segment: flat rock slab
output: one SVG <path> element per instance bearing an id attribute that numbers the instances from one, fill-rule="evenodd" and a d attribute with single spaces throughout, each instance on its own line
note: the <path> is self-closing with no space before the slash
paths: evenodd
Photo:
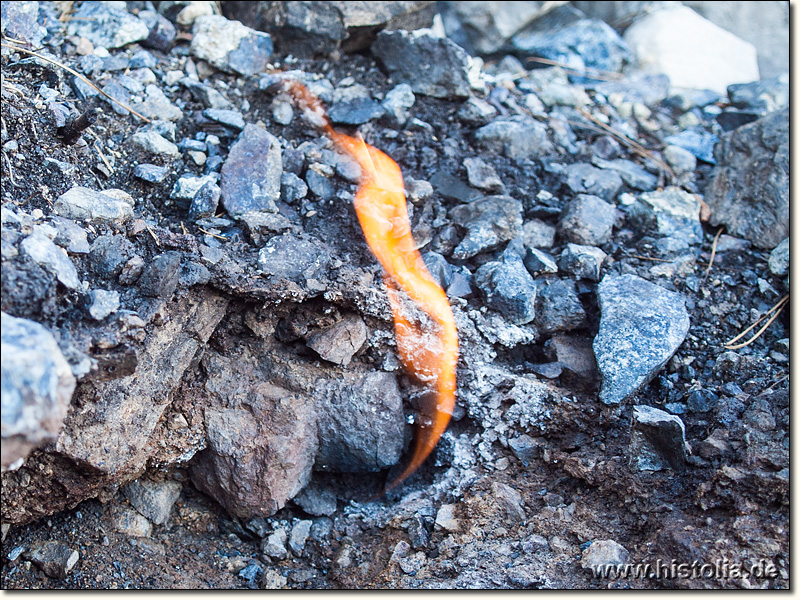
<path id="1" fill-rule="evenodd" d="M 690 321 L 683 297 L 634 275 L 607 275 L 598 286 L 598 297 L 601 313 L 600 328 L 593 345 L 596 359 L 603 378 L 600 399 L 606 404 L 617 404 L 629 397 L 650 381 L 667 362 L 684 340 L 688 332 Z"/>

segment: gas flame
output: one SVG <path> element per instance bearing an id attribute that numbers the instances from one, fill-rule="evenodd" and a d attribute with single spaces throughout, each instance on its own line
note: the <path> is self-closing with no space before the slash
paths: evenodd
<path id="1" fill-rule="evenodd" d="M 385 270 L 384 280 L 393 313 L 398 354 L 407 372 L 431 389 L 421 417 L 418 421 L 413 453 L 407 467 L 386 487 L 387 491 L 397 486 L 417 470 L 432 451 L 449 423 L 455 404 L 458 340 L 453 313 L 445 293 L 429 273 L 413 239 L 406 205 L 401 168 L 388 155 L 365 143 L 363 139 L 349 136 L 334 130 L 319 100 L 304 86 L 295 80 L 287 80 L 287 89 L 312 119 L 332 140 L 339 150 L 353 158 L 361 166 L 362 176 L 354 201 L 354 206 L 368 245 Z M 402 290 L 428 318 L 416 319 L 404 304 Z"/>

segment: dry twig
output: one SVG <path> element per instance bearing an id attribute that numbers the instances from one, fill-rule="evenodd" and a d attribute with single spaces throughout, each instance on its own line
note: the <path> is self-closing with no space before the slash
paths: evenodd
<path id="1" fill-rule="evenodd" d="M 704 273 L 704 282 L 708 276 L 713 265 L 716 253 L 718 241 L 721 234 L 724 229 L 724 226 L 719 228 L 714 238 L 709 263 Z"/>
<path id="2" fill-rule="evenodd" d="M 748 346 L 761 336 L 769 326 L 779 315 L 788 302 L 789 295 L 787 294 L 774 306 L 750 326 L 735 337 L 722 345 L 728 350 L 736 350 Z M 762 327 L 748 341 L 738 344 L 734 344 L 740 339 L 753 329 L 771 313 L 774 313 Z"/>

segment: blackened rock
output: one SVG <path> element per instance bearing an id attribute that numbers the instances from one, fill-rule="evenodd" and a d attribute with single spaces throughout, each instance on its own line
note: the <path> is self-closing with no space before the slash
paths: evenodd
<path id="1" fill-rule="evenodd" d="M 280 143 L 274 136 L 256 125 L 248 124 L 232 147 L 221 171 L 221 192 L 222 203 L 228 213 L 235 217 L 247 212 L 255 211 L 278 212 L 275 203 L 280 197 L 280 185 L 282 170 L 282 163 Z"/>
<path id="2" fill-rule="evenodd" d="M 536 307 L 537 287 L 533 279 L 526 269 L 518 253 L 511 249 L 506 249 L 500 257 L 500 261 L 490 262 L 479 268 L 475 275 L 475 282 L 485 296 L 487 305 L 501 313 L 505 318 L 515 324 L 523 324 L 532 322 L 536 315 Z"/>
<path id="3" fill-rule="evenodd" d="M 583 326 L 586 321 L 586 314 L 575 290 L 574 281 L 557 279 L 551 282 L 541 282 L 538 292 L 536 318 L 535 322 L 538 329 L 547 334 L 559 331 L 569 331 Z"/>
<path id="4" fill-rule="evenodd" d="M 319 417 L 318 423 L 319 447 L 314 470 L 339 472 L 373 472 L 392 466 L 399 460 L 403 445 L 403 432 L 405 421 L 402 408 L 402 398 L 394 375 L 386 372 L 372 372 L 365 374 L 345 372 L 339 380 L 318 380 L 314 395 Z"/>
<path id="5" fill-rule="evenodd" d="M 547 129 L 545 125 L 527 116 L 512 116 L 510 117 L 501 117 L 482 127 L 475 134 L 475 138 L 478 145 L 492 151 L 500 153 L 514 160 L 530 159 L 548 155 L 552 153 L 554 149 L 547 136 Z"/>
<path id="6" fill-rule="evenodd" d="M 703 413 L 712 410 L 716 405 L 719 399 L 718 395 L 711 390 L 703 389 L 697 389 L 690 393 L 687 400 L 688 407 L 690 411 Z"/>
<path id="7" fill-rule="evenodd" d="M 623 182 L 620 176 L 615 172 L 599 169 L 587 163 L 575 163 L 566 167 L 566 184 L 575 193 L 582 193 L 595 195 L 609 203 L 613 200 L 622 187 Z"/>
<path id="8" fill-rule="evenodd" d="M 450 216 L 454 223 L 467 229 L 467 234 L 460 244 L 453 250 L 453 257 L 457 259 L 465 259 L 519 236 L 522 229 L 522 206 L 520 202 L 508 196 L 490 196 L 470 204 L 454 207 L 450 212 Z"/>
<path id="9" fill-rule="evenodd" d="M 124 46 L 131 43 L 144 40 L 148 37 L 150 30 L 144 22 L 127 11 L 113 8 L 102 2 L 91 1 L 82 3 L 67 24 L 67 34 L 71 36 L 79 36 L 87 38 L 95 46 L 99 46 L 110 49 Z"/>
<path id="10" fill-rule="evenodd" d="M 726 110 L 715 117 L 717 121 L 725 132 L 729 132 L 749 123 L 756 121 L 761 116 L 757 113 L 734 110 Z"/>
<path id="11" fill-rule="evenodd" d="M 171 251 L 160 255 L 147 265 L 138 282 L 141 293 L 148 296 L 169 299 L 177 288 L 179 277 L 181 258 L 181 252 Z"/>
<path id="12" fill-rule="evenodd" d="M 42 542 L 36 542 L 27 553 L 28 558 L 35 564 L 49 577 L 57 579 L 64 579 L 74 567 L 80 558 L 79 552 L 71 548 L 65 543 L 58 541 L 46 541 Z"/>
<path id="13" fill-rule="evenodd" d="M 631 456 L 631 464 L 636 466 L 639 470 L 657 471 L 668 468 L 675 470 L 682 470 L 686 460 L 687 452 L 685 434 L 685 426 L 679 417 L 649 406 L 640 405 L 634 407 L 632 417 L 630 450 Z"/>
<path id="14" fill-rule="evenodd" d="M 334 123 L 352 125 L 360 125 L 369 121 L 382 117 L 386 112 L 383 106 L 378 102 L 369 98 L 358 98 L 345 102 L 340 102 L 333 105 L 329 111 L 329 117 Z"/>
<path id="15" fill-rule="evenodd" d="M 652 379 L 671 357 L 684 340 L 688 332 L 690 321 L 683 297 L 634 275 L 612 276 L 608 274 L 598 286 L 598 299 L 601 311 L 600 328 L 594 342 L 594 350 L 603 379 L 600 400 L 606 404 L 617 404 L 637 391 Z"/>
<path id="16" fill-rule="evenodd" d="M 531 275 L 537 275 L 543 273 L 556 273 L 558 269 L 555 259 L 547 253 L 532 247 L 527 247 L 523 261 L 525 266 Z"/>
<path id="17" fill-rule="evenodd" d="M 719 163 L 706 190 L 706 201 L 711 209 L 711 225 L 716 226 L 724 224 L 729 234 L 747 239 L 760 248 L 771 250 L 789 235 L 789 109 L 785 108 L 722 136 L 715 153 Z"/>
<path id="18" fill-rule="evenodd" d="M 189 219 L 195 221 L 201 218 L 215 216 L 221 194 L 221 188 L 214 183 L 208 180 L 196 193 L 192 199 L 189 211 Z"/>
<path id="19" fill-rule="evenodd" d="M 357 315 L 350 315 L 330 327 L 312 334 L 307 341 L 307 346 L 316 352 L 325 360 L 344 366 L 348 365 L 354 354 L 358 352 L 366 341 L 368 332 L 367 327 L 362 318 Z"/>
<path id="20" fill-rule="evenodd" d="M 151 183 L 160 183 L 164 181 L 169 173 L 169 169 L 166 167 L 161 167 L 156 165 L 144 163 L 136 166 L 133 171 L 133 176 Z"/>
<path id="21" fill-rule="evenodd" d="M 179 278 L 179 285 L 183 287 L 189 287 L 197 285 L 205 285 L 211 278 L 211 273 L 204 265 L 194 261 L 190 261 L 183 265 L 182 266 Z"/>
<path id="22" fill-rule="evenodd" d="M 612 170 L 620 175 L 623 181 L 636 190 L 647 191 L 655 189 L 658 183 L 658 178 L 633 162 L 625 159 L 617 159 L 608 161 L 595 157 L 592 162 L 596 166 L 602 169 Z"/>
<path id="23" fill-rule="evenodd" d="M 29 320 L 14 317 L 2 312 L 0 334 L 2 338 L 2 405 L 2 466 L 4 470 L 17 461 L 26 457 L 34 448 L 55 440 L 59 433 L 68 410 L 76 382 L 69 365 L 60 350 L 52 334 L 41 325 Z"/>
<path id="24" fill-rule="evenodd" d="M 178 33 L 174 26 L 167 18 L 155 11 L 145 10 L 141 10 L 137 15 L 139 19 L 143 21 L 150 31 L 146 39 L 141 42 L 143 46 L 166 52 L 169 50 Z"/>
<path id="25" fill-rule="evenodd" d="M 193 37 L 190 50 L 194 56 L 208 62 L 216 68 L 246 76 L 253 76 L 268 70 L 273 48 L 272 40 L 269 34 L 253 30 L 236 21 L 231 21 L 219 15 L 203 15 L 196 18 L 193 25 Z"/>
<path id="26" fill-rule="evenodd" d="M 372 53 L 389 73 L 392 78 L 402 83 L 409 83 L 414 93 L 441 98 L 459 97 L 464 98 L 470 95 L 473 64 L 471 57 L 459 46 L 448 39 L 435 37 L 428 32 L 381 31 L 372 47 Z"/>
<path id="27" fill-rule="evenodd" d="M 580 194 L 568 204 L 562 216 L 560 224 L 561 235 L 570 242 L 578 244 L 594 246 L 600 245 L 609 241 L 616 218 L 616 210 L 614 206 L 604 201 L 596 195 Z"/>
<path id="28" fill-rule="evenodd" d="M 559 258 L 559 267 L 565 272 L 573 275 L 578 278 L 587 279 L 593 281 L 599 281 L 602 265 L 608 255 L 599 248 L 590 246 L 568 243 L 562 252 Z"/>
<path id="29" fill-rule="evenodd" d="M 269 240 L 265 246 L 259 251 L 258 264 L 260 270 L 265 274 L 275 277 L 280 277 L 300 283 L 308 279 L 318 279 L 323 275 L 328 263 L 328 255 L 324 246 L 319 240 L 305 237 L 298 237 L 290 233 L 285 233 Z"/>
<path id="30" fill-rule="evenodd" d="M 89 254 L 89 259 L 92 271 L 101 276 L 106 278 L 115 277 L 121 272 L 123 264 L 133 257 L 135 253 L 135 247 L 124 235 L 105 235 L 96 238 L 91 247 Z"/>
<path id="31" fill-rule="evenodd" d="M 734 107 L 748 111 L 752 111 L 762 115 L 786 108 L 789 104 L 790 92 L 789 78 L 788 73 L 780 76 L 748 83 L 728 85 L 727 92 L 731 103 Z"/>

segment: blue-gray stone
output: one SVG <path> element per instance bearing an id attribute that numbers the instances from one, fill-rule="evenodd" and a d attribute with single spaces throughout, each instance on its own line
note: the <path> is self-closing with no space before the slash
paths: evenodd
<path id="1" fill-rule="evenodd" d="M 155 49 L 163 52 L 167 52 L 177 36 L 177 32 L 174 26 L 167 18 L 155 11 L 147 10 L 143 10 L 138 13 L 138 18 L 145 23 L 149 30 L 148 37 L 142 41 L 142 45 L 146 47 Z"/>
<path id="2" fill-rule="evenodd" d="M 112 277 L 118 275 L 122 269 L 123 264 L 133 257 L 135 253 L 135 246 L 123 235 L 103 235 L 96 238 L 92 244 L 89 254 L 89 259 L 91 270 L 95 273 L 104 277 Z"/>
<path id="3" fill-rule="evenodd" d="M 587 279 L 593 281 L 600 281 L 601 268 L 607 256 L 601 249 L 593 246 L 581 245 L 572 243 L 568 243 L 562 252 L 559 258 L 559 266 L 561 270 L 574 276 L 580 279 Z"/>
<path id="4" fill-rule="evenodd" d="M 262 128 L 248 123 L 232 147 L 221 171 L 222 204 L 231 216 L 236 217 L 248 212 L 277 212 L 276 202 L 280 197 L 280 184 L 283 171 L 281 149 L 279 140 Z"/>
<path id="5" fill-rule="evenodd" d="M 0 19 L 2 23 L 2 31 L 6 36 L 27 44 L 33 48 L 38 48 L 48 31 L 38 23 L 39 2 L 33 1 L 19 1 L 17 2 L 3 2 L 0 6 Z"/>
<path id="6" fill-rule="evenodd" d="M 549 254 L 533 247 L 527 247 L 523 260 L 525 266 L 532 275 L 537 275 L 541 273 L 556 273 L 558 269 L 555 259 Z"/>
<path id="7" fill-rule="evenodd" d="M 496 310 L 508 320 L 517 325 L 529 323 L 534 320 L 536 313 L 536 307 L 537 287 L 533 279 L 526 269 L 518 253 L 512 249 L 506 249 L 502 254 L 499 261 L 487 263 L 480 267 L 475 275 L 475 282 L 484 295 L 488 306 Z"/>
<path id="8" fill-rule="evenodd" d="M 169 168 L 159 166 L 152 164 L 144 163 L 136 166 L 133 171 L 133 176 L 151 183 L 160 183 L 164 181 L 169 173 Z"/>
<path id="9" fill-rule="evenodd" d="M 194 98 L 208 108 L 213 109 L 231 109 L 233 104 L 218 91 L 210 86 L 188 77 L 184 77 L 178 82 L 188 89 Z M 237 129 L 243 129 L 243 122 L 241 127 Z"/>
<path id="10" fill-rule="evenodd" d="M 205 217 L 210 217 L 215 216 L 221 194 L 221 188 L 215 183 L 209 180 L 199 189 L 192 199 L 189 211 L 189 219 L 193 221 Z"/>
<path id="11" fill-rule="evenodd" d="M 512 116 L 510 117 L 501 117 L 482 127 L 475 134 L 475 139 L 478 145 L 491 151 L 503 154 L 509 158 L 517 160 L 536 158 L 553 153 L 553 146 L 547 136 L 547 129 L 545 125 L 527 116 Z"/>
<path id="12" fill-rule="evenodd" d="M 450 212 L 450 216 L 454 223 L 466 229 L 468 233 L 461 242 L 454 250 L 452 256 L 456 259 L 466 259 L 519 236 L 522 231 L 522 204 L 517 200 L 508 196 L 489 196 L 473 203 L 454 207 Z"/>
<path id="13" fill-rule="evenodd" d="M 587 163 L 574 163 L 566 166 L 566 185 L 574 192 L 579 194 L 583 193 L 595 195 L 608 202 L 613 201 L 623 184 L 622 178 L 615 172 L 597 168 Z"/>
<path id="14" fill-rule="evenodd" d="M 452 280 L 453 268 L 442 255 L 436 252 L 431 251 L 425 253 L 422 257 L 428 271 L 439 286 L 443 289 L 447 289 Z"/>
<path id="15" fill-rule="evenodd" d="M 269 69 L 269 60 L 273 50 L 273 43 L 269 34 L 253 30 L 237 21 L 231 21 L 220 15 L 203 15 L 195 19 L 193 26 L 193 37 L 190 49 L 194 56 L 208 62 L 216 68 L 237 73 L 247 77 L 263 73 Z"/>
<path id="16" fill-rule="evenodd" d="M 227 126 L 231 127 L 240 131 L 245 128 L 245 122 L 241 112 L 234 110 L 218 108 L 209 108 L 204 110 L 202 114 L 206 117 Z"/>
<path id="17" fill-rule="evenodd" d="M 631 463 L 636 466 L 638 470 L 657 471 L 665 469 L 683 470 L 687 454 L 685 434 L 685 426 L 679 417 L 650 406 L 639 405 L 634 407 L 632 416 L 630 452 L 631 456 Z"/>
<path id="18" fill-rule="evenodd" d="M 633 162 L 625 159 L 606 160 L 596 157 L 592 161 L 594 165 L 602 169 L 606 169 L 611 170 L 619 174 L 623 181 L 636 190 L 645 191 L 649 191 L 655 189 L 658 183 L 658 178 Z"/>
<path id="19" fill-rule="evenodd" d="M 124 46 L 131 43 L 145 40 L 151 31 L 142 20 L 126 11 L 111 7 L 104 2 L 94 1 L 88 1 L 82 3 L 71 17 L 67 24 L 67 34 L 71 36 L 81 36 L 87 38 L 93 45 L 110 49 Z"/>
<path id="20" fill-rule="evenodd" d="M 259 252 L 258 259 L 258 265 L 261 272 L 274 277 L 280 277 L 300 283 L 307 279 L 319 279 L 325 272 L 328 262 L 328 255 L 325 246 L 317 240 L 305 237 L 298 237 L 290 233 L 286 233 L 271 238 Z"/>
<path id="21" fill-rule="evenodd" d="M 378 118 L 382 117 L 386 112 L 383 106 L 378 102 L 370 98 L 356 98 L 349 101 L 336 103 L 329 109 L 329 116 L 333 123 L 352 125 L 359 125 Z"/>
<path id="22" fill-rule="evenodd" d="M 118 292 L 98 289 L 92 291 L 89 295 L 91 303 L 88 310 L 90 315 L 94 320 L 101 321 L 118 310 L 120 305 L 120 297 Z"/>
<path id="23" fill-rule="evenodd" d="M 571 201 L 564 210 L 559 226 L 562 236 L 570 242 L 579 244 L 596 246 L 606 243 L 610 238 L 616 218 L 616 211 L 615 207 L 597 196 L 588 194 L 580 194 Z"/>
<path id="24" fill-rule="evenodd" d="M 691 130 L 687 129 L 664 139 L 665 143 L 680 147 L 692 153 L 698 159 L 713 165 L 717 164 L 714 155 L 714 148 L 719 139 L 717 135 L 708 132 Z"/>
<path id="25" fill-rule="evenodd" d="M 55 275 L 62 284 L 73 290 L 80 288 L 80 280 L 76 268 L 65 252 L 55 245 L 53 241 L 42 233 L 35 232 L 23 240 L 20 245 L 21 249 L 36 262 Z"/>

